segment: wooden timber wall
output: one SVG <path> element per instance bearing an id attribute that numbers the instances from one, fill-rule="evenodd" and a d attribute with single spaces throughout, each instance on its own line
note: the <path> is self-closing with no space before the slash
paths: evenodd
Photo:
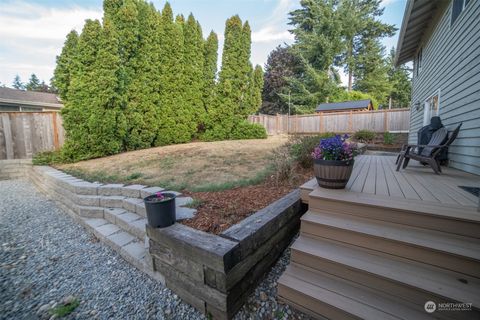
<path id="1" fill-rule="evenodd" d="M 64 139 L 64 132 L 62 124 L 62 118 L 58 112 L 0 112 L 0 159 L 28 159 L 38 152 L 58 150 L 63 145 Z"/>
<path id="2" fill-rule="evenodd" d="M 327 132 L 344 133 L 350 133 L 364 129 L 371 130 L 377 132 L 408 132 L 409 128 L 410 113 L 410 109 L 386 109 L 388 110 L 370 111 L 366 111 L 321 113 L 306 115 L 278 115 L 274 116 L 261 114 L 249 116 L 249 121 L 253 123 L 258 123 L 264 126 L 269 135 L 284 134 L 314 134 Z"/>

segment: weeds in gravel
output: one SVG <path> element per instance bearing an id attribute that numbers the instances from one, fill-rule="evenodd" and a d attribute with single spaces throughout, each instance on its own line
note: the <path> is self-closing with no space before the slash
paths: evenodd
<path id="1" fill-rule="evenodd" d="M 58 317 L 63 317 L 68 315 L 71 313 L 79 306 L 80 302 L 76 299 L 71 302 L 63 305 L 63 304 L 56 307 L 50 310 L 50 313 L 55 316 Z"/>

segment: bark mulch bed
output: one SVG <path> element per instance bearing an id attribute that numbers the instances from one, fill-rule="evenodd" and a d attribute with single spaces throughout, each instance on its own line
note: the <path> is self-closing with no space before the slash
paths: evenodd
<path id="1" fill-rule="evenodd" d="M 277 183 L 273 177 L 268 178 L 262 184 L 236 188 L 228 190 L 212 192 L 183 192 L 201 203 L 197 208 L 197 213 L 195 217 L 191 219 L 183 220 L 181 223 L 196 229 L 210 233 L 218 234 L 282 197 L 312 178 L 313 174 L 313 169 L 302 169 L 298 168 L 295 173 L 295 179 L 292 181 Z"/>

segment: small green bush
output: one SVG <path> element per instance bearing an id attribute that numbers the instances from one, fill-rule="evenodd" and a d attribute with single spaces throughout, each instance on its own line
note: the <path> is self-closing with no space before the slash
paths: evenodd
<path id="1" fill-rule="evenodd" d="M 284 181 L 291 181 L 294 177 L 294 173 L 295 161 L 288 146 L 282 146 L 273 151 L 272 161 L 273 175 L 274 180 L 277 184 Z"/>
<path id="2" fill-rule="evenodd" d="M 34 155 L 32 161 L 33 165 L 48 165 L 57 164 L 65 162 L 63 157 L 61 151 L 44 151 L 46 152 L 41 152 Z"/>
<path id="3" fill-rule="evenodd" d="M 262 125 L 255 123 L 250 123 L 246 121 L 243 121 L 238 123 L 236 127 L 232 130 L 231 139 L 237 140 L 246 139 L 263 139 L 267 138 L 267 134 L 265 129 Z"/>
<path id="4" fill-rule="evenodd" d="M 355 132 L 353 136 L 354 139 L 361 142 L 370 142 L 374 139 L 376 135 L 375 132 L 368 130 L 360 130 L 356 132 Z"/>
<path id="5" fill-rule="evenodd" d="M 383 136 L 385 146 L 386 145 L 390 145 L 394 144 L 395 140 L 395 135 L 389 132 L 385 132 Z"/>
<path id="6" fill-rule="evenodd" d="M 290 152 L 293 158 L 301 167 L 305 168 L 309 168 L 313 167 L 313 160 L 311 154 L 316 146 L 319 144 L 321 139 L 328 138 L 333 136 L 336 134 L 329 132 L 320 135 L 310 136 L 295 136 L 291 139 L 290 144 Z"/>

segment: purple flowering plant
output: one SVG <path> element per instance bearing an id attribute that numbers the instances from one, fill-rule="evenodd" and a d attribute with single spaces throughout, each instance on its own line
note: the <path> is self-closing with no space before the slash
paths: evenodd
<path id="1" fill-rule="evenodd" d="M 332 160 L 349 161 L 353 160 L 357 153 L 357 145 L 354 143 L 346 142 L 349 136 L 345 134 L 344 136 L 336 135 L 329 138 L 321 139 L 319 145 L 315 147 L 312 153 L 312 158 L 318 160 Z"/>

